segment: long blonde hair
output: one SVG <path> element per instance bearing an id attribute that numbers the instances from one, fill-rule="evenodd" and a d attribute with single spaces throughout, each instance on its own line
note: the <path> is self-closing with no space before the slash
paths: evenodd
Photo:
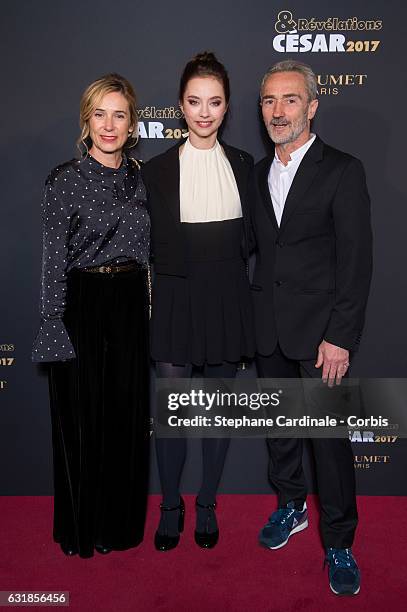
<path id="1" fill-rule="evenodd" d="M 98 105 L 101 99 L 107 94 L 113 92 L 119 92 L 124 96 L 129 105 L 130 123 L 133 127 L 133 131 L 129 136 L 124 148 L 131 148 L 138 142 L 138 120 L 136 102 L 136 95 L 132 86 L 128 80 L 120 75 L 115 73 L 111 73 L 97 79 L 88 86 L 81 97 L 79 122 L 81 133 L 77 141 L 77 145 L 82 155 L 87 154 L 91 143 L 89 125 L 89 121 L 95 109 Z"/>

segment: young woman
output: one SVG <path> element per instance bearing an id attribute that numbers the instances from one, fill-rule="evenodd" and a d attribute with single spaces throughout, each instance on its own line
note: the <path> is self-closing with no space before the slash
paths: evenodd
<path id="1" fill-rule="evenodd" d="M 234 377 L 241 357 L 252 357 L 254 352 L 252 315 L 246 266 L 248 253 L 246 217 L 248 180 L 253 164 L 251 156 L 218 140 L 218 132 L 228 108 L 230 89 L 227 71 L 211 52 L 195 56 L 185 67 L 180 81 L 179 100 L 189 131 L 187 140 L 154 158 L 143 168 L 152 222 L 152 245 L 155 272 L 151 335 L 151 349 L 158 377 L 190 377 L 196 368 L 201 368 L 205 377 Z M 162 439 L 156 441 L 157 455 L 163 495 L 160 523 L 154 540 L 157 550 L 168 550 L 177 546 L 183 526 L 184 504 L 178 488 L 186 453 L 186 439 Z M 202 442 L 203 454 L 203 481 L 196 500 L 196 521 L 195 540 L 200 547 L 210 548 L 217 543 L 219 533 L 215 514 L 216 494 L 230 440 L 205 438 Z"/>
<path id="2" fill-rule="evenodd" d="M 145 207 L 146 196 L 138 162 L 127 156 L 124 150 L 136 143 L 137 121 L 135 93 L 129 82 L 119 75 L 109 74 L 92 83 L 83 94 L 80 109 L 80 124 L 82 131 L 79 141 L 83 155 L 55 168 L 47 178 L 43 210 L 43 260 L 41 306 L 42 324 L 33 349 L 33 361 L 50 362 L 49 372 L 54 464 L 54 538 L 66 555 L 92 556 L 95 548 L 100 554 L 136 546 L 143 538 L 147 490 L 149 418 L 148 293 L 149 217 Z"/>

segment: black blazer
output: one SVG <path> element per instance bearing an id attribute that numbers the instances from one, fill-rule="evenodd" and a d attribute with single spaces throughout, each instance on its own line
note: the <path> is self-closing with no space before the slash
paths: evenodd
<path id="1" fill-rule="evenodd" d="M 260 161 L 255 167 L 252 194 L 253 201 L 252 222 L 257 251 L 252 290 L 256 327 L 257 349 L 260 354 L 268 355 L 273 352 L 278 342 L 288 358 L 303 360 L 316 358 L 318 345 L 323 340 L 352 351 L 357 348 L 361 336 L 372 271 L 372 239 L 370 217 L 370 202 L 362 163 L 355 158 L 326 145 L 317 137 L 305 155 L 297 171 L 286 201 L 280 227 L 278 227 L 268 187 L 268 175 L 274 154 Z"/>
<path id="2" fill-rule="evenodd" d="M 185 277 L 187 272 L 186 267 L 185 246 L 181 229 L 179 185 L 180 178 L 179 153 L 179 147 L 183 144 L 183 140 L 165 152 L 153 158 L 142 167 L 142 175 L 147 189 L 148 199 L 148 207 L 151 219 L 151 248 L 155 273 L 181 276 Z M 245 236 L 242 246 L 242 257 L 247 260 L 249 252 L 248 242 L 249 228 L 248 197 L 249 178 L 253 168 L 253 157 L 247 153 L 221 142 L 223 148 L 234 173 L 241 201 L 245 230 Z"/>

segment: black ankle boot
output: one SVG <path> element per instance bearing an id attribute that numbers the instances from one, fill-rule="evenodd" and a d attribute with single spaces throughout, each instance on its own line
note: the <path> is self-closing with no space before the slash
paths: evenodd
<path id="1" fill-rule="evenodd" d="M 209 523 L 214 517 L 216 506 L 216 502 L 212 504 L 204 505 L 200 504 L 196 498 L 196 507 L 197 513 L 204 510 L 207 512 L 206 523 L 206 527 L 204 532 L 195 530 L 195 541 L 198 546 L 209 549 L 214 547 L 217 543 L 219 538 L 219 531 L 218 527 L 215 531 L 209 531 Z"/>
<path id="2" fill-rule="evenodd" d="M 154 540 L 155 548 L 160 551 L 166 551 L 170 550 L 174 548 L 178 545 L 180 538 L 179 534 L 183 532 L 184 528 L 185 506 L 182 497 L 180 497 L 180 502 L 178 506 L 171 507 L 165 506 L 161 503 L 160 505 L 161 515 L 163 519 L 164 525 L 166 525 L 165 520 L 165 513 L 174 511 L 179 510 L 178 529 L 178 535 L 172 536 L 168 535 L 167 533 L 161 534 L 157 529 Z"/>

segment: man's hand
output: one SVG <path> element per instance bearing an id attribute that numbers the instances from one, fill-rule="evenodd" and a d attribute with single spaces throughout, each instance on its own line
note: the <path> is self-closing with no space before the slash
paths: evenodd
<path id="1" fill-rule="evenodd" d="M 324 383 L 328 382 L 328 386 L 332 387 L 336 381 L 336 385 L 340 385 L 342 378 L 346 373 L 349 366 L 349 351 L 323 340 L 318 348 L 318 357 L 315 366 L 317 369 L 323 366 L 322 373 L 322 379 Z"/>

